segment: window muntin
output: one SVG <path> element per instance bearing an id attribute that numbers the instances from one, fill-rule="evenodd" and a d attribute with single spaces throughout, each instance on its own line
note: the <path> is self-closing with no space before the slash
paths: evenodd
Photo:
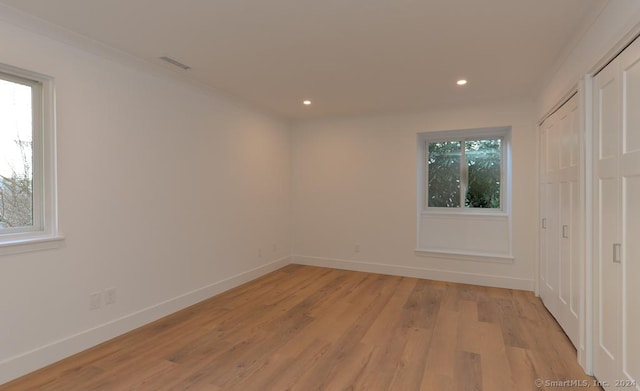
<path id="1" fill-rule="evenodd" d="M 449 211 L 453 208 L 479 209 L 502 210 L 503 206 L 504 183 L 503 179 L 504 171 L 504 137 L 488 136 L 479 138 L 456 138 L 433 140 L 426 139 L 425 144 L 426 185 L 425 194 L 425 208 L 445 208 Z"/>

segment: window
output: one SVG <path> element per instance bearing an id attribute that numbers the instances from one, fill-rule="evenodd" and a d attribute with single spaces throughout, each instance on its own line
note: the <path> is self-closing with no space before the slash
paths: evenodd
<path id="1" fill-rule="evenodd" d="M 52 80 L 48 77 L 5 65 L 0 65 L 0 245 L 20 244 L 47 239 L 56 238 L 55 179 L 53 105 Z"/>
<path id="2" fill-rule="evenodd" d="M 510 127 L 500 127 L 418 133 L 417 176 L 418 205 L 417 212 L 417 251 L 420 255 L 492 262 L 512 262 L 510 179 Z"/>
<path id="3" fill-rule="evenodd" d="M 451 141 L 441 141 L 427 142 L 426 146 L 427 150 L 427 197 L 428 207 L 452 207 L 485 208 L 499 209 L 501 206 L 502 138 L 482 138 L 480 139 L 466 139 Z"/>
<path id="4" fill-rule="evenodd" d="M 422 148 L 424 183 L 423 206 L 424 210 L 437 210 L 434 208 L 461 209 L 486 209 L 496 211 L 504 211 L 506 170 L 506 161 L 508 142 L 508 128 L 476 129 L 459 131 L 424 133 L 420 135 Z"/>

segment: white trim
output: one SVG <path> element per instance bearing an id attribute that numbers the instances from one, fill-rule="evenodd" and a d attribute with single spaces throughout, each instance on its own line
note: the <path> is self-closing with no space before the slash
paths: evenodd
<path id="1" fill-rule="evenodd" d="M 585 349 L 584 362 L 581 363 L 586 373 L 593 375 L 593 344 L 594 340 L 593 331 L 593 323 L 594 319 L 593 310 L 594 294 L 593 279 L 593 227 L 593 149 L 593 85 L 594 81 L 592 75 L 586 75 L 584 84 L 585 88 L 585 136 L 584 149 L 585 159 L 583 163 L 585 164 L 585 180 L 584 184 L 585 194 L 585 215 L 584 250 L 585 256 L 584 275 L 585 315 Z"/>
<path id="2" fill-rule="evenodd" d="M 510 125 L 501 126 L 478 128 L 474 128 L 450 130 L 432 131 L 419 133 L 419 135 L 424 137 L 424 139 L 433 142 L 457 141 L 457 139 L 478 140 L 487 138 L 504 137 L 508 136 L 512 128 Z"/>
<path id="3" fill-rule="evenodd" d="M 486 286 L 529 291 L 533 291 L 534 287 L 534 279 L 528 279 L 491 275 L 461 272 L 446 270 L 433 269 L 365 262 L 312 256 L 292 255 L 292 263 L 296 264 L 332 268 L 338 269 L 374 273 L 416 278 Z"/>
<path id="4" fill-rule="evenodd" d="M 420 213 L 421 216 L 428 216 L 451 217 L 467 217 L 471 216 L 476 217 L 500 217 L 507 218 L 510 216 L 507 212 L 500 210 L 501 211 L 496 211 L 490 208 L 436 208 L 432 207 L 427 210 Z"/>
<path id="5" fill-rule="evenodd" d="M 0 256 L 28 252 L 59 248 L 61 243 L 65 239 L 64 235 L 58 234 L 50 236 L 38 236 L 22 238 L 0 242 Z"/>
<path id="6" fill-rule="evenodd" d="M 542 169 L 542 159 L 541 161 L 542 147 L 541 137 L 542 131 L 542 126 L 541 124 L 536 127 L 536 179 L 536 188 L 537 194 L 536 201 L 536 214 L 537 218 L 536 223 L 537 224 L 536 231 L 536 250 L 534 266 L 534 279 L 535 283 L 534 290 L 535 297 L 540 297 L 540 268 L 541 254 L 540 250 L 541 236 L 540 231 L 543 220 L 541 204 L 542 195 L 541 190 L 541 177 L 540 173 Z"/>
<path id="7" fill-rule="evenodd" d="M 578 362 L 588 375 L 593 375 L 593 329 L 592 325 L 593 315 L 592 311 L 593 295 L 592 268 L 592 227 L 593 223 L 592 214 L 592 179 L 593 175 L 592 162 L 593 91 L 593 79 L 590 75 L 586 75 L 579 85 L 579 110 L 582 110 L 581 120 L 582 124 L 581 143 L 581 176 L 581 202 L 583 217 L 583 225 L 581 234 L 583 239 L 583 248 L 579 250 L 583 254 L 581 266 L 581 279 L 582 299 L 580 305 L 581 328 L 580 333 L 581 342 L 578 348 Z"/>
<path id="8" fill-rule="evenodd" d="M 547 119 L 551 116 L 563 106 L 574 96 L 579 93 L 578 88 L 579 86 L 575 85 L 570 88 L 569 92 L 564 95 L 556 104 L 552 106 L 550 110 L 545 114 L 543 116 L 537 123 L 537 127 L 540 128 Z"/>
<path id="9" fill-rule="evenodd" d="M 290 261 L 290 257 L 285 257 L 268 264 L 243 272 L 222 280 L 148 307 L 92 328 L 7 359 L 0 361 L 0 384 L 2 384 L 106 341 L 161 318 L 190 306 L 288 265 Z"/>
<path id="10" fill-rule="evenodd" d="M 624 34 L 623 34 L 609 50 L 601 56 L 600 60 L 589 69 L 587 75 L 595 76 L 607 66 L 611 62 L 616 58 L 630 45 L 638 38 L 640 37 L 640 23 L 637 23 Z"/>
<path id="11" fill-rule="evenodd" d="M 424 138 L 422 133 L 417 133 L 416 137 L 417 153 L 417 165 L 416 169 L 417 177 L 417 192 L 416 203 L 417 201 L 416 210 L 416 247 L 420 247 L 421 237 L 422 237 L 421 232 L 422 222 L 421 224 L 423 209 L 424 211 L 424 201 L 426 185 L 425 181 L 426 177 L 425 172 L 427 167 L 423 167 L 426 161 L 426 150 Z"/>
<path id="12" fill-rule="evenodd" d="M 415 251 L 416 255 L 420 256 L 466 261 L 490 263 L 513 264 L 515 259 L 512 255 L 504 254 L 497 254 L 476 252 L 456 251 L 452 251 L 436 249 L 429 249 L 417 248 Z"/>

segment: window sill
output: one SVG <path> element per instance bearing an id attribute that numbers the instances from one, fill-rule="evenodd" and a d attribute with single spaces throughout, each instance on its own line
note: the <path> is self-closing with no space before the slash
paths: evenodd
<path id="1" fill-rule="evenodd" d="M 436 215 L 441 216 L 443 215 L 448 216 L 482 216 L 509 217 L 509 213 L 503 210 L 482 209 L 478 210 L 470 210 L 467 208 L 463 209 L 459 208 L 440 208 L 438 209 L 433 209 L 423 210 L 421 213 L 422 216 Z"/>
<path id="2" fill-rule="evenodd" d="M 62 242 L 66 238 L 61 234 L 57 234 L 53 235 L 45 235 L 29 237 L 22 237 L 0 241 L 0 256 L 5 255 L 37 251 L 59 248 Z"/>
<path id="3" fill-rule="evenodd" d="M 448 259 L 464 261 L 468 261 L 489 263 L 514 264 L 514 256 L 503 254 L 494 254 L 478 252 L 451 251 L 432 249 L 423 249 L 419 248 L 415 250 L 417 256 L 431 257 Z"/>

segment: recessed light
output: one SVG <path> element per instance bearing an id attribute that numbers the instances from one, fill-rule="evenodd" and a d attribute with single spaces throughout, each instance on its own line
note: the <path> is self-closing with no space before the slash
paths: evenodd
<path id="1" fill-rule="evenodd" d="M 304 99 L 303 104 L 307 106 L 311 105 L 312 102 L 309 100 L 305 100 Z"/>
<path id="2" fill-rule="evenodd" d="M 465 85 L 467 84 L 467 80 L 463 79 L 458 80 L 456 83 L 458 83 L 456 84 L 460 86 Z"/>

